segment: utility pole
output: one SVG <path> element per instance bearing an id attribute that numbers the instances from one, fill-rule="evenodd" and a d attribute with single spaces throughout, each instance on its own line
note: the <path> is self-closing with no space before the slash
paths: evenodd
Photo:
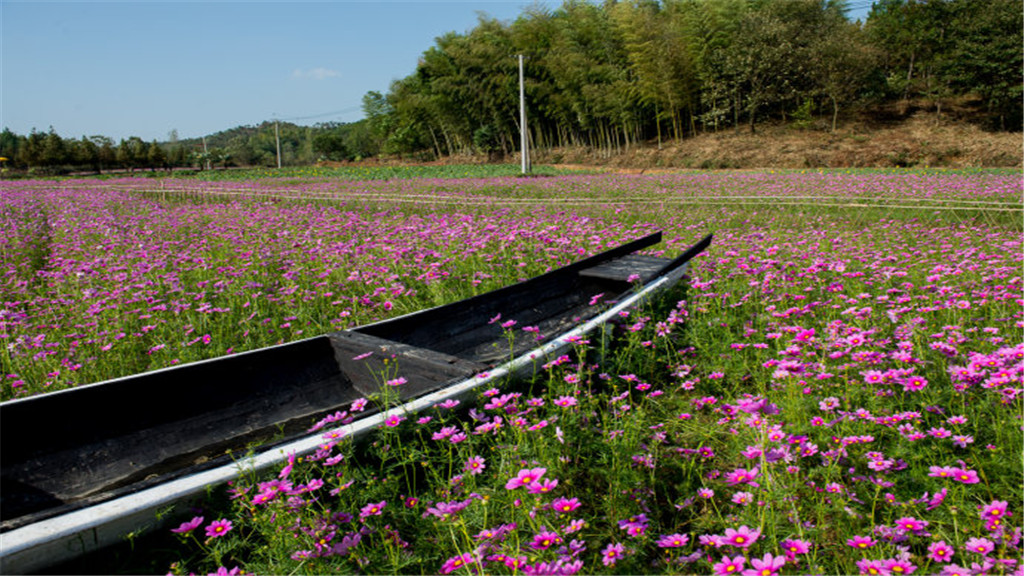
<path id="1" fill-rule="evenodd" d="M 210 170 L 211 168 L 210 159 L 208 150 L 205 136 L 203 136 L 202 139 L 204 154 L 204 163 L 205 169 Z"/>
<path id="2" fill-rule="evenodd" d="M 520 105 L 521 146 L 521 170 L 524 175 L 529 173 L 531 168 L 530 164 L 528 138 L 524 85 L 524 55 L 518 54 L 519 68 L 519 83 Z"/>
<path id="3" fill-rule="evenodd" d="M 279 131 L 279 122 L 275 117 L 275 139 L 276 143 L 277 163 L 277 168 L 281 169 L 282 165 L 281 160 L 281 153 Z"/>

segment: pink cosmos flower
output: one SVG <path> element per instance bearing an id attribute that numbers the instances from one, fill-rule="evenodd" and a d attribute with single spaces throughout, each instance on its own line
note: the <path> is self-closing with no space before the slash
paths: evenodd
<path id="1" fill-rule="evenodd" d="M 440 574 L 448 574 L 455 571 L 464 566 L 475 563 L 476 560 L 471 553 L 466 553 L 449 558 L 444 562 L 439 571 Z"/>
<path id="2" fill-rule="evenodd" d="M 486 468 L 485 459 L 479 455 L 475 455 L 467 460 L 464 465 L 463 470 L 473 475 L 478 475 Z"/>
<path id="3" fill-rule="evenodd" d="M 406 378 L 402 377 L 397 378 L 388 380 L 384 383 L 390 387 L 397 387 L 405 384 L 408 382 Z"/>
<path id="4" fill-rule="evenodd" d="M 789 561 L 793 561 L 798 554 L 806 554 L 810 551 L 811 543 L 807 541 L 798 539 L 788 539 L 781 542 L 780 545 L 786 556 Z"/>
<path id="5" fill-rule="evenodd" d="M 749 505 L 752 502 L 753 498 L 752 494 L 748 492 L 738 492 L 734 494 L 731 500 L 733 503 L 745 506 Z"/>
<path id="6" fill-rule="evenodd" d="M 933 543 L 928 546 L 928 558 L 936 562 L 941 562 L 946 563 L 950 562 L 955 552 L 954 548 L 946 543 L 945 541 L 939 541 Z"/>
<path id="7" fill-rule="evenodd" d="M 862 559 L 856 562 L 860 575 L 871 576 L 890 576 L 889 572 L 885 567 L 883 562 L 879 560 Z"/>
<path id="8" fill-rule="evenodd" d="M 536 550 L 545 550 L 555 545 L 562 543 L 562 538 L 555 532 L 544 530 L 534 536 L 530 544 L 530 547 Z"/>
<path id="9" fill-rule="evenodd" d="M 743 569 L 746 560 L 742 555 L 738 555 L 732 558 L 727 556 L 723 556 L 721 561 L 712 565 L 716 576 L 729 576 L 740 573 Z"/>
<path id="10" fill-rule="evenodd" d="M 760 485 L 753 480 L 758 476 L 759 470 L 757 467 L 749 470 L 741 468 L 738 468 L 726 475 L 725 480 L 727 484 L 732 486 L 742 484 L 748 484 L 754 487 L 758 487 Z"/>
<path id="11" fill-rule="evenodd" d="M 678 534 L 664 535 L 656 542 L 659 548 L 676 548 L 684 546 L 689 542 L 689 535 Z"/>
<path id="12" fill-rule="evenodd" d="M 905 391 L 917 392 L 924 389 L 928 385 L 928 381 L 922 376 L 915 375 L 903 379 L 902 384 Z"/>
<path id="13" fill-rule="evenodd" d="M 620 557 L 621 558 L 624 554 L 625 550 L 623 545 L 619 543 L 609 544 L 601 551 L 602 559 L 602 563 L 606 566 L 614 566 Z"/>
<path id="14" fill-rule="evenodd" d="M 786 561 L 784 557 L 780 556 L 774 556 L 768 552 L 763 558 L 759 559 L 755 558 L 751 559 L 751 568 L 743 571 L 743 576 L 771 576 L 775 574 L 785 565 Z"/>
<path id="15" fill-rule="evenodd" d="M 206 529 L 206 536 L 210 538 L 220 537 L 230 532 L 233 526 L 230 520 L 221 519 L 211 522 Z"/>
<path id="16" fill-rule="evenodd" d="M 973 537 L 968 539 L 965 545 L 965 549 L 985 556 L 994 550 L 994 543 L 986 538 L 979 538 Z"/>
<path id="17" fill-rule="evenodd" d="M 896 520 L 896 527 L 904 531 L 909 532 L 917 533 L 925 529 L 929 524 L 927 521 L 921 520 L 911 517 L 904 517 Z"/>
<path id="18" fill-rule="evenodd" d="M 760 535 L 760 530 L 752 530 L 744 524 L 737 529 L 727 528 L 724 535 L 720 540 L 721 544 L 735 546 L 741 548 L 746 548 L 756 542 Z"/>
<path id="19" fill-rule="evenodd" d="M 898 576 L 909 575 L 916 571 L 916 566 L 908 561 L 897 559 L 891 559 L 887 560 L 883 560 L 883 566 L 891 575 Z"/>
<path id="20" fill-rule="evenodd" d="M 182 534 L 188 533 L 202 525 L 205 519 L 201 516 L 196 516 L 191 520 L 187 522 L 182 523 L 179 527 L 171 530 L 171 532 Z"/>
<path id="21" fill-rule="evenodd" d="M 545 474 L 547 468 L 524 468 L 519 471 L 516 477 L 508 480 L 505 486 L 506 490 L 513 490 L 527 485 L 527 487 L 536 482 Z"/>
<path id="22" fill-rule="evenodd" d="M 958 469 L 951 467 L 930 466 L 928 476 L 933 477 L 952 478 Z"/>
<path id="23" fill-rule="evenodd" d="M 381 515 L 383 508 L 386 507 L 386 501 L 382 501 L 378 503 L 370 503 L 361 508 L 360 514 L 360 518 L 364 519 L 370 516 L 377 516 Z"/>
<path id="24" fill-rule="evenodd" d="M 1007 507 L 1008 505 L 1006 501 L 994 501 L 989 504 L 984 506 L 980 514 L 981 519 L 990 519 L 1006 517 L 1012 515 L 1007 512 Z"/>
<path id="25" fill-rule="evenodd" d="M 847 544 L 852 547 L 860 549 L 865 549 L 873 547 L 876 543 L 871 537 L 855 535 L 855 536 L 847 540 Z"/>
<path id="26" fill-rule="evenodd" d="M 566 498 L 559 497 L 554 500 L 551 505 L 552 509 L 561 514 L 568 514 L 580 507 L 580 503 L 577 498 L 566 499 Z"/>
<path id="27" fill-rule="evenodd" d="M 574 397 L 570 396 L 562 396 L 554 400 L 554 404 L 561 407 L 571 407 L 577 405 L 577 401 Z"/>
<path id="28" fill-rule="evenodd" d="M 980 479 L 976 471 L 964 468 L 958 468 L 954 470 L 953 479 L 964 484 L 976 484 L 980 482 Z"/>
<path id="29" fill-rule="evenodd" d="M 531 494 L 543 494 L 548 493 L 558 486 L 558 479 L 541 479 L 527 486 L 528 492 Z"/>
<path id="30" fill-rule="evenodd" d="M 405 420 L 405 417 L 396 414 L 388 417 L 385 421 L 385 425 L 388 427 L 397 427 L 401 422 Z"/>

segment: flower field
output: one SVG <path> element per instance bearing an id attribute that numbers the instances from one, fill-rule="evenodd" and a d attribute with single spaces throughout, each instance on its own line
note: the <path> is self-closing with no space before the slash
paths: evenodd
<path id="1" fill-rule="evenodd" d="M 598 357 L 595 344 L 580 342 L 574 354 L 551 360 L 535 379 L 486 391 L 473 406 L 441 405 L 424 415 L 390 423 L 369 440 L 354 442 L 330 431 L 364 405 L 357 402 L 321 424 L 325 445 L 313 456 L 295 459 L 274 476 L 244 478 L 174 529 L 181 550 L 170 570 L 273 573 L 685 573 L 762 576 L 777 574 L 1020 574 L 1021 560 L 1024 298 L 1020 175 L 994 172 L 716 172 L 654 175 L 566 175 L 532 178 L 350 180 L 317 176 L 221 181 L 130 179 L 0 183 L 0 252 L 3 256 L 0 398 L 9 399 L 282 342 L 448 302 L 523 279 L 656 230 L 665 230 L 664 254 L 672 256 L 707 233 L 716 234 L 712 247 L 695 261 L 690 288 L 624 319 L 611 352 Z M 494 326 L 517 338 L 534 337 L 508 318 Z"/>

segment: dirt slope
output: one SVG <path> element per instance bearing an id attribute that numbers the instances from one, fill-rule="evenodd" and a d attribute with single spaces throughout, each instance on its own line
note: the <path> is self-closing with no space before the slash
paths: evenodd
<path id="1" fill-rule="evenodd" d="M 798 129 L 788 125 L 760 126 L 756 134 L 751 134 L 747 128 L 700 135 L 680 141 L 663 142 L 660 151 L 654 142 L 613 154 L 583 149 L 563 149 L 537 150 L 533 162 L 549 164 L 581 164 L 623 169 L 688 168 L 800 168 L 887 167 L 1021 167 L 1024 162 L 1024 137 L 1021 133 L 987 132 L 972 124 L 936 118 L 933 114 L 919 113 L 903 122 L 871 126 L 859 123 L 842 126 L 834 133 L 824 129 Z"/>

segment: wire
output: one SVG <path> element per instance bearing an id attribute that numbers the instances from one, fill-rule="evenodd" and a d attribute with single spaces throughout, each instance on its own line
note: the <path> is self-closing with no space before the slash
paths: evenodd
<path id="1" fill-rule="evenodd" d="M 339 110 L 317 114 L 296 117 L 280 118 L 275 117 L 276 120 L 287 121 L 305 120 L 333 116 L 342 114 L 361 110 L 363 106 L 355 106 Z"/>

